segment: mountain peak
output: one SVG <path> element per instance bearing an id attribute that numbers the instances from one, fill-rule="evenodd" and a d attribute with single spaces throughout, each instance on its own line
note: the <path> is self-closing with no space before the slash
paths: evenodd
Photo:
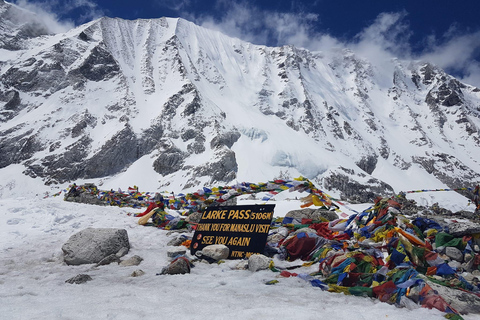
<path id="1" fill-rule="evenodd" d="M 480 178 L 480 164 L 475 151 L 480 145 L 479 93 L 431 64 L 399 60 L 385 61 L 389 68 L 379 69 L 349 50 L 322 53 L 286 46 L 279 48 L 254 45 L 198 26 L 180 18 L 141 19 L 130 21 L 117 18 L 102 18 L 65 33 L 45 38 L 40 41 L 21 42 L 21 36 L 14 32 L 8 43 L 21 43 L 22 54 L 0 61 L 0 146 L 4 151 L 0 157 L 0 168 L 22 163 L 26 174 L 44 179 L 46 183 L 63 183 L 80 179 L 97 179 L 114 184 L 119 175 L 141 180 L 157 189 L 168 185 L 174 189 L 195 188 L 204 184 L 267 180 L 277 177 L 305 176 L 326 189 L 337 190 L 339 195 L 350 197 L 354 188 L 361 199 L 367 201 L 377 193 L 390 194 L 405 188 L 456 187 L 472 184 Z M 20 25 L 10 25 L 17 31 Z"/>
<path id="2" fill-rule="evenodd" d="M 0 3 L 0 47 L 9 50 L 18 50 L 24 48 L 24 44 L 25 40 L 37 37 L 43 35 L 51 34 L 48 27 L 40 17 L 29 11 L 23 9 L 13 4 L 2 1 Z"/>

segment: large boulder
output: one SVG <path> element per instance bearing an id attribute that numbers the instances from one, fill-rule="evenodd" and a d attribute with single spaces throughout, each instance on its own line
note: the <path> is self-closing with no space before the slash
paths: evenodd
<path id="1" fill-rule="evenodd" d="M 221 244 L 215 244 L 213 245 L 209 245 L 203 248 L 202 250 L 202 254 L 213 259 L 217 261 L 223 260 L 228 258 L 230 252 L 229 248 L 225 245 Z"/>
<path id="2" fill-rule="evenodd" d="M 187 258 L 183 257 L 179 257 L 174 260 L 167 266 L 162 269 L 161 273 L 157 274 L 158 275 L 170 275 L 185 274 L 190 273 L 190 263 Z"/>
<path id="3" fill-rule="evenodd" d="M 334 221 L 332 220 L 338 219 L 338 215 L 333 211 L 331 211 L 324 209 L 318 209 L 304 208 L 306 209 L 293 210 L 288 212 L 285 216 L 286 217 L 290 217 L 301 221 L 303 219 L 321 220 L 325 219 L 329 221 Z"/>
<path id="4" fill-rule="evenodd" d="M 462 251 L 455 247 L 446 247 L 445 252 L 446 255 L 450 258 L 456 261 L 461 263 L 464 259 Z"/>
<path id="5" fill-rule="evenodd" d="M 264 255 L 260 254 L 254 254 L 249 257 L 248 262 L 248 270 L 253 271 L 251 272 L 256 272 L 256 271 L 268 269 L 269 266 L 272 259 Z"/>
<path id="6" fill-rule="evenodd" d="M 130 248 L 130 246 L 127 232 L 125 229 L 103 228 L 87 228 L 71 236 L 67 242 L 61 247 L 64 254 L 64 261 L 69 265 L 76 265 L 97 263 L 106 257 L 112 254 L 115 254 L 124 248 Z"/>
<path id="7" fill-rule="evenodd" d="M 455 223 L 449 224 L 449 233 L 455 237 L 459 237 L 472 234 L 480 233 L 480 224 L 472 222 L 468 222 L 470 223 Z"/>
<path id="8" fill-rule="evenodd" d="M 186 222 L 191 223 L 197 223 L 201 220 L 202 214 L 202 212 L 194 212 L 185 218 Z"/>

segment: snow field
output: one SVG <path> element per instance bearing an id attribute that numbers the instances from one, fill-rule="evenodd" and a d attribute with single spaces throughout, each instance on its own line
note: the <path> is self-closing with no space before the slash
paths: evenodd
<path id="1" fill-rule="evenodd" d="M 195 319 L 302 319 L 332 318 L 341 320 L 360 319 L 439 319 L 443 319 L 443 313 L 436 310 L 418 309 L 414 310 L 402 309 L 371 299 L 324 292 L 299 278 L 277 278 L 277 274 L 269 270 L 260 271 L 253 273 L 247 270 L 235 270 L 238 260 L 229 260 L 222 264 L 196 263 L 190 274 L 156 276 L 169 262 L 166 254 L 168 241 L 178 234 L 163 230 L 138 225 L 135 218 L 127 214 L 138 210 L 126 208 L 96 206 L 64 202 L 60 196 L 41 199 L 18 197 L 0 200 L 0 271 L 0 314 L 7 319 L 133 319 L 168 319 L 172 318 Z M 92 265 L 70 266 L 64 264 L 61 248 L 71 235 L 87 227 L 104 228 L 125 228 L 129 235 L 131 249 L 126 258 L 136 254 L 145 259 L 138 267 L 123 267 L 113 264 L 96 268 Z M 286 196 L 279 193 L 276 203 L 276 215 L 299 206 L 300 202 Z M 68 284 L 64 281 L 80 273 L 90 275 L 94 280 L 78 285 Z M 274 259 L 275 265 L 281 267 L 300 265 L 299 261 L 289 262 Z M 317 271 L 317 266 L 295 269 L 296 273 L 309 273 Z M 130 273 L 138 269 L 144 270 L 145 275 L 131 278 Z M 276 279 L 280 283 L 265 286 L 265 282 Z M 259 201 L 240 200 L 241 205 Z M 474 316 L 466 316 L 465 320 L 474 320 Z"/>

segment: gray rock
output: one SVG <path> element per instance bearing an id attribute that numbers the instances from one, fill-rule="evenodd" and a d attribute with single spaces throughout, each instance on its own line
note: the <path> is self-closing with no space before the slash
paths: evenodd
<path id="1" fill-rule="evenodd" d="M 202 212 L 195 212 L 186 217 L 186 222 L 191 223 L 197 223 L 201 220 L 202 214 Z"/>
<path id="2" fill-rule="evenodd" d="M 210 142 L 210 146 L 212 150 L 223 145 L 229 148 L 231 148 L 233 145 L 241 136 L 240 132 L 236 131 L 230 131 L 218 135 L 213 138 Z"/>
<path id="3" fill-rule="evenodd" d="M 184 143 L 185 142 L 189 140 L 194 138 L 199 135 L 202 135 L 202 132 L 197 131 L 193 129 L 190 128 L 182 132 L 181 137 Z"/>
<path id="4" fill-rule="evenodd" d="M 480 251 L 480 237 L 475 237 L 472 239 L 475 247 L 476 244 L 479 248 L 479 253 Z M 479 215 L 480 217 L 480 212 Z"/>
<path id="5" fill-rule="evenodd" d="M 92 50 L 89 56 L 85 59 L 84 63 L 77 68 L 71 71 L 71 75 L 76 76 L 80 78 L 83 77 L 89 80 L 93 81 L 97 81 L 106 80 L 111 78 L 118 74 L 120 71 L 119 65 L 115 59 L 106 49 L 101 46 L 95 46 Z"/>
<path id="6" fill-rule="evenodd" d="M 270 232 L 269 237 L 275 235 L 277 235 L 282 237 L 286 237 L 289 233 L 289 229 L 285 227 L 281 227 L 276 229 L 271 229 Z"/>
<path id="7" fill-rule="evenodd" d="M 26 160 L 33 156 L 36 152 L 42 150 L 42 145 L 41 144 L 39 139 L 34 132 L 34 130 L 30 130 L 24 133 L 18 134 L 14 137 L 8 139 L 3 130 L 0 134 L 0 136 L 4 136 L 0 141 L 0 148 L 2 151 L 0 154 L 0 167 L 5 167 L 13 163 L 16 163 L 20 161 Z M 44 145 L 43 149 L 45 149 Z"/>
<path id="8" fill-rule="evenodd" d="M 115 255 L 117 254 L 112 254 L 104 258 L 99 262 L 96 265 L 96 266 L 107 265 L 115 262 L 118 263 L 120 262 L 120 258 Z"/>
<path id="9" fill-rule="evenodd" d="M 76 179 L 83 174 L 83 169 L 86 164 L 85 158 L 91 149 L 91 144 L 93 141 L 89 136 L 85 135 L 72 144 L 68 145 L 66 152 L 59 154 L 50 154 L 42 159 L 42 165 L 40 166 L 36 164 L 29 165 L 26 173 L 31 176 L 50 177 L 55 178 L 56 181 L 61 182 L 71 181 Z M 98 199 L 92 195 L 87 199 L 93 202 L 85 202 L 87 203 L 98 204 Z M 58 148 L 61 144 L 58 140 L 56 143 L 49 147 L 52 149 Z M 80 202 L 75 199 L 67 199 L 65 200 Z M 86 194 L 82 194 L 84 197 Z"/>
<path id="10" fill-rule="evenodd" d="M 97 263 L 106 257 L 112 254 L 116 254 L 122 247 L 130 248 L 130 246 L 127 232 L 125 229 L 101 228 L 88 228 L 71 236 L 67 242 L 61 247 L 64 254 L 64 261 L 69 265 L 76 265 Z"/>
<path id="11" fill-rule="evenodd" d="M 186 254 L 186 247 L 180 246 L 182 247 L 180 247 L 176 246 L 178 247 L 173 247 L 168 249 L 167 252 L 167 256 L 170 258 L 174 258 L 180 255 L 182 255 Z"/>
<path id="12" fill-rule="evenodd" d="M 275 233 L 273 234 L 268 236 L 267 241 L 269 243 L 278 243 L 286 237 L 283 234 L 279 233 Z"/>
<path id="13" fill-rule="evenodd" d="M 167 245 L 170 246 L 179 246 L 185 241 L 189 239 L 190 238 L 184 235 L 180 235 L 178 236 L 177 236 L 173 239 L 168 242 Z"/>
<path id="14" fill-rule="evenodd" d="M 264 270 L 268 268 L 270 264 L 271 259 L 261 254 L 254 254 L 249 257 L 248 262 L 248 269 L 253 272 L 259 271 L 260 270 Z"/>
<path id="15" fill-rule="evenodd" d="M 241 260 L 239 263 L 234 266 L 234 269 L 239 270 L 247 270 L 248 268 L 248 260 Z"/>
<path id="16" fill-rule="evenodd" d="M 137 270 L 136 270 L 133 272 L 132 273 L 130 276 L 133 277 L 139 277 L 144 275 L 146 273 L 143 270 L 139 269 Z"/>
<path id="17" fill-rule="evenodd" d="M 105 142 L 100 150 L 85 162 L 85 166 L 83 174 L 86 177 L 92 178 L 112 175 L 119 172 L 134 161 L 138 159 L 137 147 L 138 143 L 134 132 L 130 126 L 126 125 L 122 130 L 118 132 L 109 140 Z"/>
<path id="18" fill-rule="evenodd" d="M 192 235 L 188 236 L 182 233 L 187 233 L 191 231 L 187 228 L 186 229 L 179 229 L 169 230 L 166 234 L 168 237 L 173 234 L 182 234 L 181 236 L 185 237 L 185 240 L 190 240 L 192 239 Z"/>
<path id="19" fill-rule="evenodd" d="M 209 245 L 203 248 L 201 253 L 205 256 L 209 257 L 218 261 L 223 260 L 228 258 L 230 252 L 229 248 L 225 245 L 221 244 L 217 244 L 213 245 Z"/>
<path id="20" fill-rule="evenodd" d="M 473 234 L 480 233 L 480 224 L 472 222 L 468 222 L 470 223 L 453 223 L 449 225 L 449 233 L 454 236 L 457 237 Z"/>
<path id="21" fill-rule="evenodd" d="M 90 281 L 93 279 L 88 275 L 84 274 L 80 274 L 76 276 L 69 279 L 65 281 L 66 283 L 75 284 L 79 284 L 84 283 L 88 281 Z"/>
<path id="22" fill-rule="evenodd" d="M 459 262 L 463 262 L 463 256 L 462 252 L 458 249 L 454 247 L 446 247 L 445 252 L 446 255 L 452 259 Z"/>
<path id="23" fill-rule="evenodd" d="M 378 162 L 378 156 L 377 156 L 374 154 L 366 156 L 365 156 L 361 158 L 361 160 L 355 163 L 358 167 L 367 173 L 370 174 L 375 170 L 377 162 Z"/>
<path id="24" fill-rule="evenodd" d="M 440 296 L 457 311 L 462 314 L 472 313 L 473 314 L 480 314 L 480 297 L 473 294 L 458 290 L 457 290 L 428 281 L 427 282 L 432 288 L 437 291 Z"/>
<path id="25" fill-rule="evenodd" d="M 336 211 L 332 211 L 321 209 L 316 209 L 313 214 L 315 215 L 313 216 L 318 216 L 319 218 L 323 218 L 329 220 L 327 221 L 332 221 L 338 219 L 338 215 L 334 212 Z"/>
<path id="26" fill-rule="evenodd" d="M 162 275 L 169 274 L 167 275 L 183 274 L 190 273 L 190 265 L 187 259 L 183 258 L 178 258 L 173 261 L 168 266 L 163 268 L 160 274 L 161 275 Z"/>
<path id="27" fill-rule="evenodd" d="M 171 239 L 167 244 L 167 246 L 178 246 L 182 244 L 184 240 L 182 238 L 178 237 L 177 238 Z"/>
<path id="28" fill-rule="evenodd" d="M 238 165 L 236 159 L 235 152 L 231 150 L 224 146 L 220 146 L 214 149 L 214 157 L 215 161 L 212 161 L 200 166 L 197 166 L 194 170 L 194 175 L 198 177 L 203 176 L 210 176 L 210 184 L 219 181 L 230 181 L 236 178 L 236 174 L 238 170 Z"/>
<path id="29" fill-rule="evenodd" d="M 188 144 L 187 147 L 187 151 L 190 153 L 196 154 L 200 154 L 204 152 L 205 150 L 205 139 L 203 135 L 200 135 L 195 138 L 194 142 Z"/>
<path id="30" fill-rule="evenodd" d="M 140 264 L 143 260 L 143 258 L 137 255 L 134 255 L 128 259 L 120 262 L 119 265 L 124 267 L 129 266 L 136 266 Z"/>
<path id="31" fill-rule="evenodd" d="M 116 255 L 118 258 L 122 258 L 124 256 L 129 252 L 129 248 L 125 247 L 121 248 L 116 254 Z"/>
<path id="32" fill-rule="evenodd" d="M 473 256 L 465 255 L 464 263 L 461 265 L 462 269 L 468 272 L 469 272 L 473 271 L 474 261 L 475 260 L 471 257 Z"/>
<path id="33" fill-rule="evenodd" d="M 143 155 L 148 154 L 157 146 L 157 144 L 162 138 L 164 131 L 162 126 L 158 123 L 152 123 L 152 125 L 144 131 L 138 142 L 138 147 L 139 155 Z"/>
<path id="34" fill-rule="evenodd" d="M 459 262 L 455 260 L 448 262 L 448 264 L 452 269 L 457 270 L 460 268 L 462 268 L 462 264 Z"/>
<path id="35" fill-rule="evenodd" d="M 230 198 L 224 202 L 218 202 L 216 201 L 207 205 L 206 206 L 204 202 L 204 205 L 206 207 L 214 207 L 231 206 L 236 206 L 237 204 L 237 197 L 232 197 Z"/>
<path id="36" fill-rule="evenodd" d="M 365 177 L 365 173 L 354 170 L 349 168 L 345 168 L 340 166 L 326 175 L 323 179 L 324 189 L 329 190 L 339 190 L 341 193 L 341 198 L 347 200 L 352 203 L 360 203 L 373 202 L 378 195 L 393 195 L 394 191 L 392 187 L 386 183 L 371 176 L 369 176 L 368 183 L 364 183 Z M 368 170 L 368 166 L 363 166 Z"/>
<path id="37" fill-rule="evenodd" d="M 476 278 L 470 273 L 465 272 L 460 275 L 466 280 L 466 281 L 471 282 Z"/>
<path id="38" fill-rule="evenodd" d="M 153 166 L 155 171 L 163 175 L 167 175 L 181 169 L 184 163 L 186 156 L 182 151 L 176 148 L 171 148 L 160 154 L 158 158 L 154 162 Z"/>
<path id="39" fill-rule="evenodd" d="M 322 220 L 322 218 L 331 221 L 338 219 L 338 215 L 333 211 L 331 211 L 323 209 L 317 209 L 305 208 L 307 209 L 293 210 L 288 212 L 285 216 L 285 217 L 289 217 L 300 220 L 305 219 Z"/>
<path id="40" fill-rule="evenodd" d="M 454 213 L 454 215 L 461 216 L 465 218 L 466 218 L 470 219 L 475 218 L 475 213 L 471 211 L 470 211 L 460 210 L 462 211 L 458 211 Z"/>
<path id="41" fill-rule="evenodd" d="M 409 310 L 413 310 L 417 309 L 421 307 L 422 306 L 418 304 L 413 300 L 412 299 L 405 297 L 407 296 L 403 296 L 400 299 L 400 303 L 399 301 L 398 306 L 409 309 Z M 366 295 L 365 296 L 366 298 Z"/>

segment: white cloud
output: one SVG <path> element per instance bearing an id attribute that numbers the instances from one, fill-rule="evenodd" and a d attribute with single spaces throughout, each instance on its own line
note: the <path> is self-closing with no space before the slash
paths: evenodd
<path id="1" fill-rule="evenodd" d="M 305 12 L 282 12 L 262 10 L 255 6 L 245 1 L 218 0 L 216 4 L 218 11 L 224 13 L 220 18 L 209 15 L 199 15 L 183 10 L 181 16 L 207 28 L 217 30 L 223 33 L 252 43 L 277 46 L 289 44 L 315 51 L 328 51 L 333 48 L 349 48 L 357 55 L 381 67 L 386 66 L 392 58 L 423 60 L 431 62 L 448 72 L 453 73 L 463 81 L 480 87 L 480 62 L 475 60 L 480 50 L 480 32 L 466 33 L 459 33 L 455 24 L 439 39 L 432 35 L 425 37 L 423 42 L 424 48 L 420 53 L 413 50 L 410 41 L 414 31 L 410 28 L 407 11 L 379 14 L 373 23 L 359 32 L 353 39 L 338 39 L 326 33 L 320 33 L 315 29 L 316 24 L 320 23 L 318 15 Z"/>
<path id="2" fill-rule="evenodd" d="M 46 25 L 50 32 L 57 33 L 64 32 L 74 27 L 74 23 L 68 20 L 60 21 L 59 17 L 52 11 L 50 6 L 44 4 L 36 3 L 29 2 L 25 0 L 18 0 L 14 3 L 19 7 L 36 14 L 37 17 Z"/>
<path id="3" fill-rule="evenodd" d="M 418 58 L 423 60 L 432 62 L 449 72 L 460 74 L 461 81 L 480 87 L 480 62 L 474 59 L 479 56 L 480 48 L 480 31 L 466 34 L 459 34 L 450 30 L 445 36 L 443 41 L 430 36 L 429 45 Z"/>
<path id="4" fill-rule="evenodd" d="M 371 61 L 393 57 L 406 58 L 410 57 L 410 50 L 409 40 L 411 33 L 407 22 L 405 22 L 406 12 L 398 13 L 382 13 L 378 15 L 374 22 L 356 35 L 354 40 L 347 44 L 353 51 Z"/>
<path id="5" fill-rule="evenodd" d="M 192 4 L 192 0 L 163 0 L 159 1 L 156 1 L 156 4 L 160 6 L 168 8 L 175 11 L 181 11 L 187 8 Z"/>
<path id="6" fill-rule="evenodd" d="M 239 38 L 243 40 L 257 44 L 263 44 L 267 43 L 269 30 L 265 28 L 261 28 L 264 13 L 258 10 L 252 10 L 252 8 L 243 3 L 231 2 L 227 5 L 226 1 L 217 1 L 217 9 L 224 12 L 223 16 L 219 18 L 216 18 L 211 15 L 199 15 L 186 11 L 181 13 L 181 16 L 196 23 L 197 24 L 207 28 L 219 31 L 229 36 Z"/>
<path id="7" fill-rule="evenodd" d="M 88 22 L 95 19 L 105 16 L 105 12 L 93 1 L 87 0 L 74 0 L 72 1 L 60 1 L 60 9 L 62 13 L 67 14 L 72 11 L 81 8 L 83 11 L 82 15 L 77 19 L 76 24 Z"/>
<path id="8" fill-rule="evenodd" d="M 399 52 L 405 49 L 404 43 L 408 43 L 409 34 L 408 25 L 403 20 L 407 12 L 397 13 L 387 13 L 379 15 L 374 23 L 357 35 L 355 39 L 349 42 L 340 40 L 326 33 L 320 33 L 315 30 L 316 25 L 321 22 L 317 14 L 305 12 L 282 12 L 263 10 L 245 1 L 218 0 L 216 4 L 217 10 L 224 13 L 219 18 L 212 15 L 198 15 L 187 10 L 180 12 L 183 17 L 205 27 L 257 44 L 268 44 L 276 46 L 293 45 L 306 48 L 313 51 L 322 50 L 327 50 L 333 47 L 351 47 L 361 51 L 373 44 L 379 50 L 393 52 Z"/>
<path id="9" fill-rule="evenodd" d="M 44 22 L 51 32 L 58 33 L 68 31 L 76 25 L 87 22 L 105 15 L 95 2 L 88 0 L 74 0 L 70 1 L 52 0 L 39 1 L 18 0 L 14 1 L 17 6 L 34 13 Z M 68 18 L 62 18 L 69 15 L 73 11 L 73 10 L 82 9 L 82 14 L 74 21 Z"/>
<path id="10" fill-rule="evenodd" d="M 365 58 L 381 56 L 410 56 L 408 41 L 411 32 L 408 25 L 405 21 L 406 12 L 394 13 L 383 13 L 379 15 L 372 25 L 364 29 L 353 39 L 349 41 L 335 38 L 327 33 L 321 33 L 316 30 L 316 25 L 321 22 L 317 14 L 305 12 L 282 12 L 263 10 L 245 1 L 236 2 L 229 0 L 217 0 L 217 9 L 224 13 L 220 18 L 209 15 L 200 15 L 187 11 L 180 12 L 183 17 L 207 28 L 218 30 L 227 35 L 237 37 L 243 40 L 257 44 L 267 44 L 276 46 L 289 45 L 305 48 L 314 51 L 326 51 L 332 48 L 350 48 L 359 54 L 363 54 Z"/>
<path id="11" fill-rule="evenodd" d="M 431 34 L 423 40 L 424 49 L 418 53 L 413 53 L 409 40 L 412 32 L 407 21 L 408 15 L 405 11 L 399 13 L 381 13 L 372 25 L 366 28 L 356 36 L 355 41 L 347 44 L 355 53 L 366 58 L 371 62 L 378 63 L 393 58 L 419 60 L 433 63 L 448 72 L 452 73 L 462 81 L 469 84 L 480 86 L 480 62 L 475 59 L 480 53 L 480 31 L 469 33 L 460 33 L 454 23 L 440 39 Z"/>

